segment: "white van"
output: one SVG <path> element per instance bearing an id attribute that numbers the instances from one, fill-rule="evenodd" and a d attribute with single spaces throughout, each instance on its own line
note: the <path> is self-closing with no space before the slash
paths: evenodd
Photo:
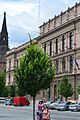
<path id="1" fill-rule="evenodd" d="M 5 97 L 0 97 L 0 103 L 5 103 Z"/>

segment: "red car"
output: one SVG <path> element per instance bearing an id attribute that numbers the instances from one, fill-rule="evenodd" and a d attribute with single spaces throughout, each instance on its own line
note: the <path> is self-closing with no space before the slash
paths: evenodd
<path id="1" fill-rule="evenodd" d="M 25 96 L 20 96 L 22 97 L 14 97 L 13 102 L 14 106 L 29 106 L 30 102 L 29 101 Z"/>

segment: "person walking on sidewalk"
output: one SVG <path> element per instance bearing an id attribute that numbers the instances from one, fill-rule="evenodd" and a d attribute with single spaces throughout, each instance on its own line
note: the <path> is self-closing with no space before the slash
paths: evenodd
<path id="1" fill-rule="evenodd" d="M 44 105 L 44 108 L 42 114 L 42 120 L 50 120 L 50 113 L 47 106 L 48 105 Z"/>
<path id="2" fill-rule="evenodd" d="M 39 101 L 37 114 L 37 120 L 42 120 L 42 113 L 43 105 L 43 101 Z"/>

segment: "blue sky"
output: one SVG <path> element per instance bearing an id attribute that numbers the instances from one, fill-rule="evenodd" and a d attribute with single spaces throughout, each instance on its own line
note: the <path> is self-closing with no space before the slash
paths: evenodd
<path id="1" fill-rule="evenodd" d="M 28 33 L 30 33 L 32 37 L 32 39 L 39 35 L 39 26 L 43 24 L 43 22 L 47 22 L 48 20 L 53 18 L 56 15 L 60 14 L 61 11 L 63 11 L 67 10 L 68 7 L 72 7 L 76 2 L 79 3 L 80 1 L 80 0 L 0 0 L 0 28 L 2 27 L 3 15 L 4 11 L 6 11 L 7 25 L 8 32 L 9 36 L 9 44 L 10 48 L 16 47 L 20 45 L 26 43 L 24 42 L 29 41 L 29 38 Z"/>

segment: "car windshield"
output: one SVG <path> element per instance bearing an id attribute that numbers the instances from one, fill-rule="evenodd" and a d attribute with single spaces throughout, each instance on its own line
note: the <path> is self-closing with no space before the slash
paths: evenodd
<path id="1" fill-rule="evenodd" d="M 6 99 L 6 101 L 12 101 L 10 99 Z"/>

